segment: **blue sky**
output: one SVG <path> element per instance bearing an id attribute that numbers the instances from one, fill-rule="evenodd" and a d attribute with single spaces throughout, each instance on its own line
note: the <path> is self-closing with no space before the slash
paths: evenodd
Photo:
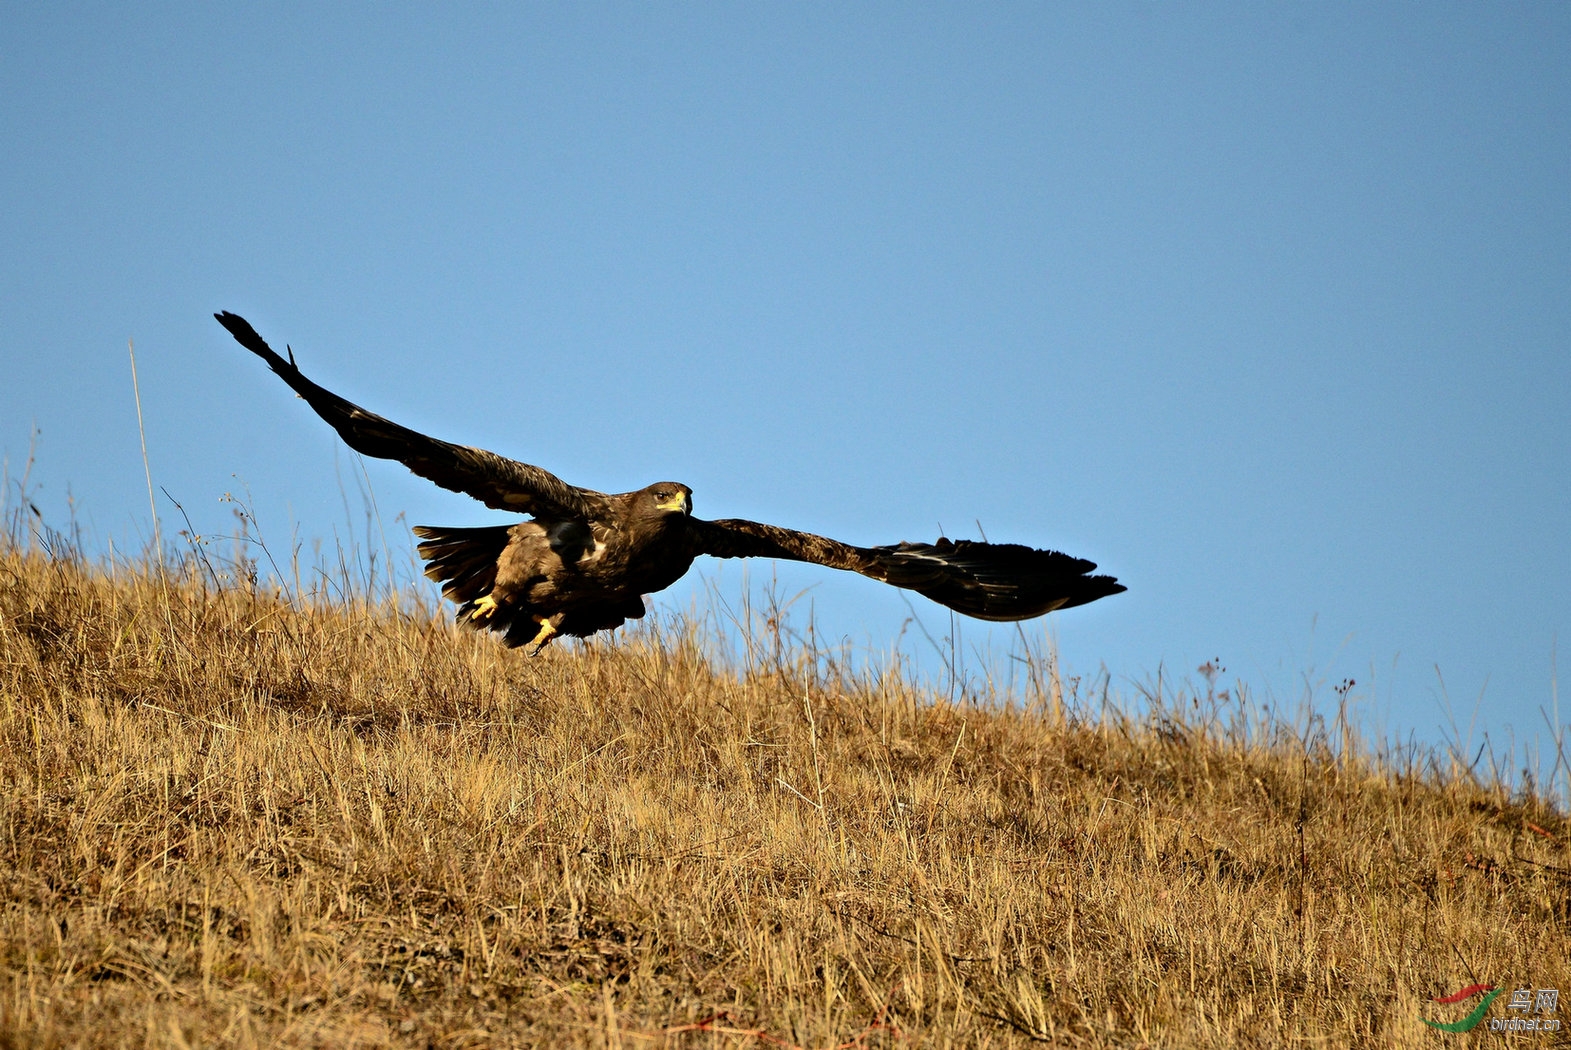
<path id="1" fill-rule="evenodd" d="M 864 543 L 985 534 L 1088 556 L 1130 585 L 1129 593 L 1027 627 L 1051 631 L 1071 673 L 1110 672 L 1116 688 L 1221 659 L 1233 677 L 1283 701 L 1351 676 L 1368 719 L 1390 735 L 1437 741 L 1448 714 L 1501 742 L 1542 736 L 1571 616 L 1571 7 L 1562 4 L 1112 5 L 8 5 L 1 21 L 0 210 L 0 446 L 16 476 L 37 424 L 36 497 L 55 524 L 74 508 L 98 548 L 151 533 L 125 341 L 136 339 L 151 471 L 205 534 L 232 529 L 225 493 L 248 487 L 272 545 L 339 537 L 354 527 L 356 465 L 327 428 L 210 319 L 218 308 L 242 313 L 324 385 L 403 423 L 545 466 L 575 483 L 617 491 L 668 478 L 692 484 L 699 515 L 754 517 Z M 911 615 L 898 592 L 819 569 L 779 566 L 784 591 L 804 589 L 821 633 L 879 651 Z M 375 461 L 366 470 L 396 553 L 409 545 L 392 520 L 462 524 L 498 520 L 479 506 Z M 966 622 L 965 650 L 1007 650 L 1015 630 Z M 949 616 L 914 597 L 925 627 L 946 635 Z M 689 580 L 662 600 L 684 608 L 703 587 Z"/>

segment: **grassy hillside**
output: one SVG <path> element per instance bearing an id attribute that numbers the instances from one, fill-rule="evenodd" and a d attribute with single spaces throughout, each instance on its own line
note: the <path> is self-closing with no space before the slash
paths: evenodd
<path id="1" fill-rule="evenodd" d="M 1064 700 L 1050 665 L 1031 668 L 1036 688 L 1013 705 L 955 705 L 914 690 L 893 673 L 853 682 L 789 645 L 768 669 L 739 674 L 706 660 L 694 630 L 640 633 L 529 658 L 407 610 L 286 601 L 248 586 L 217 587 L 200 573 L 97 568 L 8 545 L 0 556 L 0 1046 L 577 1046 L 660 1047 L 1119 1046 L 1439 1045 L 1484 1037 L 1439 1034 L 1419 1020 L 1457 1021 L 1478 1001 L 1442 1006 L 1426 1000 L 1477 982 L 1570 991 L 1571 827 L 1541 797 L 1512 795 L 1412 755 L 1399 764 L 1358 753 L 1357 742 L 1244 717 L 1231 696 L 1166 696 L 1140 719 Z"/>

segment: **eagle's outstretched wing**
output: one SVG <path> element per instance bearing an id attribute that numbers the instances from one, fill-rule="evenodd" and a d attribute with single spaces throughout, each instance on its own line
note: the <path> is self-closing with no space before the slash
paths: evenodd
<path id="1" fill-rule="evenodd" d="M 480 449 L 445 442 L 405 428 L 333 394 L 305 377 L 296 366 L 291 351 L 287 360 L 276 354 L 243 317 L 222 311 L 214 316 L 242 346 L 258 355 L 326 420 L 352 449 L 369 456 L 400 461 L 414 473 L 445 488 L 471 496 L 491 508 L 528 514 L 596 518 L 604 513 L 609 502 L 605 494 L 569 485 L 545 470 Z"/>
<path id="2" fill-rule="evenodd" d="M 853 546 L 816 535 L 740 519 L 691 520 L 688 526 L 692 553 L 723 557 L 768 557 L 808 562 L 850 571 L 919 593 L 947 607 L 976 618 L 995 621 L 1024 620 L 1127 590 L 1112 577 L 1086 575 L 1097 567 L 1092 562 L 1056 552 L 1012 544 L 998 544 L 941 538 L 934 544 L 905 543 L 867 548 Z"/>

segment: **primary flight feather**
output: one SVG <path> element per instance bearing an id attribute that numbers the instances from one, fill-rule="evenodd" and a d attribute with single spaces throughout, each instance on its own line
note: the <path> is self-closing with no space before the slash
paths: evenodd
<path id="1" fill-rule="evenodd" d="M 993 621 L 1024 620 L 1127 590 L 1111 576 L 1088 574 L 1097 567 L 1091 561 L 1020 545 L 948 540 L 861 548 L 809 533 L 741 519 L 702 520 L 692 516 L 691 488 L 677 482 L 658 482 L 631 493 L 607 494 L 570 485 L 547 471 L 476 448 L 449 443 L 410 430 L 351 403 L 304 377 L 290 355 L 282 358 L 239 315 L 223 312 L 214 315 L 242 346 L 258 355 L 359 453 L 401 462 L 417 475 L 497 509 L 530 516 L 518 524 L 471 528 L 416 526 L 427 576 L 443 584 L 443 594 L 458 605 L 458 623 L 496 632 L 508 646 L 531 645 L 536 654 L 558 634 L 584 637 L 644 616 L 643 596 L 666 588 L 685 574 L 697 557 L 767 557 L 808 562 L 849 571 L 917 592 L 962 614 Z"/>

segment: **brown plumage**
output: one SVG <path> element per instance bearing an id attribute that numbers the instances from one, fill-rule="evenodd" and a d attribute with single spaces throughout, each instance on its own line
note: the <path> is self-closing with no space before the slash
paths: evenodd
<path id="1" fill-rule="evenodd" d="M 458 605 L 458 622 L 498 633 L 507 646 L 532 644 L 536 653 L 556 634 L 587 636 L 644 615 L 643 595 L 661 591 L 683 576 L 697 557 L 767 557 L 807 562 L 849 571 L 917 592 L 962 614 L 993 621 L 1023 620 L 1125 591 L 1113 577 L 1088 575 L 1096 565 L 1061 553 L 1016 545 L 940 539 L 934 543 L 857 547 L 812 534 L 740 519 L 702 520 L 691 516 L 691 489 L 677 482 L 660 482 L 633 492 L 612 495 L 569 485 L 543 469 L 417 433 L 346 401 L 302 376 L 293 359 L 278 356 L 243 318 L 225 311 L 214 316 L 243 346 L 259 356 L 359 453 L 400 461 L 416 474 L 495 509 L 530 515 L 519 524 L 475 528 L 415 527 L 428 577 L 443 583 L 443 594 Z"/>

